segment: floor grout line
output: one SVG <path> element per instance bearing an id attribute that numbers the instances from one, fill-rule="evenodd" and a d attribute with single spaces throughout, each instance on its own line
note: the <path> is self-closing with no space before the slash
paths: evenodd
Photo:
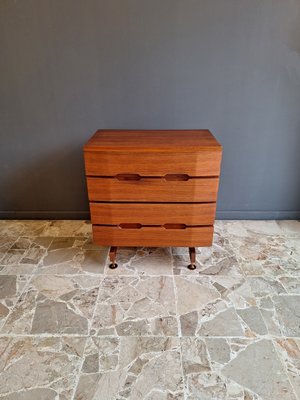
<path id="1" fill-rule="evenodd" d="M 15 309 L 19 300 L 23 295 L 29 286 L 33 277 L 33 275 L 29 274 L 22 274 L 20 275 L 11 275 L 14 276 L 22 276 L 27 275 L 31 278 L 29 278 L 27 283 L 25 284 L 23 289 L 22 289 L 20 294 L 17 298 L 14 305 L 12 307 L 8 314 L 1 323 L 0 326 L 0 338 L 3 334 L 1 332 L 5 325 L 8 319 L 12 313 Z M 0 274 L 0 278 L 1 280 L 1 276 Z"/>
<path id="2" fill-rule="evenodd" d="M 296 400 L 299 400 L 299 398 L 294 387 L 290 378 L 286 364 L 282 357 L 282 356 L 278 350 L 276 344 L 273 342 L 276 340 L 272 340 L 272 344 L 274 348 L 280 362 L 282 366 L 286 373 L 287 378 L 293 391 Z M 284 339 L 286 338 L 281 338 Z"/>
<path id="3" fill-rule="evenodd" d="M 93 322 L 97 307 L 101 289 L 101 285 L 105 277 L 101 277 L 99 281 L 98 293 L 96 298 L 94 307 L 90 321 L 88 321 L 88 335 L 87 335 L 82 355 L 82 361 L 80 366 L 78 370 L 78 376 L 75 380 L 74 388 L 73 393 L 71 397 L 71 400 L 75 400 L 76 391 L 78 386 L 81 374 L 85 359 L 85 353 L 86 347 L 88 343 L 89 338 L 94 337 L 90 334 Z"/>
<path id="4" fill-rule="evenodd" d="M 182 348 L 182 337 L 181 326 L 180 317 L 178 313 L 178 296 L 176 284 L 175 276 L 173 273 L 173 287 L 175 299 L 175 306 L 176 316 L 178 328 L 179 348 L 180 350 L 180 358 L 181 372 L 183 388 L 183 392 L 184 400 L 187 400 L 188 396 L 187 390 L 186 379 L 184 373 L 183 363 Z M 173 263 L 173 259 L 172 254 L 171 257 L 172 269 L 172 271 L 174 267 Z"/>
<path id="5" fill-rule="evenodd" d="M 174 273 L 174 262 L 180 260 L 181 257 L 177 258 L 178 254 L 174 254 L 170 250 L 172 272 L 170 273 L 155 274 L 141 273 L 138 271 L 139 265 L 133 272 L 133 274 L 127 274 L 126 271 L 122 270 L 122 263 L 116 273 L 111 275 L 107 265 L 108 257 L 108 247 L 106 258 L 104 262 L 103 271 L 102 273 L 93 273 L 85 272 L 82 270 L 70 274 L 55 272 L 39 273 L 43 271 L 38 270 L 39 266 L 43 264 L 44 259 L 48 253 L 51 244 L 55 238 L 80 238 L 82 243 L 85 243 L 89 239 L 91 235 L 86 236 L 70 235 L 72 236 L 64 235 L 46 235 L 42 236 L 37 234 L 33 235 L 22 235 L 17 236 L 14 243 L 21 237 L 47 237 L 45 236 L 52 237 L 52 239 L 40 260 L 39 261 L 31 272 L 26 274 L 22 273 L 0 273 L 0 282 L 1 280 L 1 276 L 6 275 L 24 276 L 28 280 L 25 284 L 16 301 L 9 313 L 4 320 L 3 326 L 0 330 L 0 341 L 8 337 L 17 341 L 20 338 L 26 338 L 30 343 L 31 339 L 34 342 L 38 338 L 67 338 L 66 342 L 68 342 L 69 338 L 80 339 L 82 352 L 82 360 L 78 359 L 78 370 L 77 374 L 73 376 L 74 380 L 74 387 L 70 385 L 70 391 L 71 399 L 74 400 L 82 372 L 83 367 L 87 350 L 87 346 L 90 340 L 94 338 L 110 338 L 108 339 L 117 338 L 121 341 L 124 338 L 134 338 L 133 341 L 137 338 L 145 337 L 146 338 L 164 339 L 171 338 L 177 342 L 178 340 L 179 348 L 178 346 L 179 355 L 176 355 L 176 359 L 180 358 L 180 363 L 178 362 L 176 370 L 182 376 L 183 393 L 184 399 L 187 400 L 189 393 L 187 385 L 187 374 L 185 377 L 184 364 L 184 360 L 188 362 L 195 360 L 193 358 L 185 358 L 184 354 L 188 349 L 183 348 L 183 345 L 188 338 L 201 339 L 204 343 L 206 339 L 221 339 L 231 342 L 230 347 L 234 353 L 233 348 L 234 344 L 238 344 L 239 341 L 243 342 L 256 343 L 265 340 L 271 342 L 275 348 L 275 353 L 273 357 L 278 357 L 282 366 L 287 376 L 288 381 L 286 379 L 286 386 L 288 386 L 288 382 L 291 386 L 290 395 L 295 394 L 297 398 L 296 390 L 292 384 L 291 376 L 289 376 L 287 368 L 288 366 L 284 356 L 285 353 L 280 351 L 280 347 L 275 345 L 281 340 L 300 340 L 300 337 L 289 336 L 285 336 L 282 334 L 276 334 L 256 335 L 256 337 L 246 337 L 244 334 L 240 336 L 225 336 L 187 335 L 182 336 L 180 316 L 178 313 L 178 294 L 176 282 L 180 280 L 178 276 L 182 279 L 187 279 L 193 281 L 197 279 L 201 279 L 213 281 L 217 281 L 218 278 L 227 279 L 236 279 L 240 282 L 249 282 L 253 279 L 258 279 L 257 284 L 262 286 L 257 289 L 255 287 L 256 284 L 254 280 L 254 294 L 252 292 L 252 287 L 251 289 L 252 297 L 258 301 L 256 305 L 263 320 L 261 309 L 266 309 L 258 302 L 268 295 L 277 296 L 279 298 L 284 296 L 286 301 L 292 304 L 297 301 L 297 299 L 291 300 L 288 298 L 293 297 L 300 297 L 300 293 L 293 293 L 292 290 L 297 290 L 297 281 L 300 281 L 300 276 L 296 275 L 297 271 L 290 270 L 288 269 L 279 275 L 267 274 L 264 270 L 261 274 L 259 273 L 251 275 L 247 274 L 242 265 L 247 259 L 250 264 L 252 252 L 249 258 L 241 258 L 242 250 L 241 245 L 243 238 L 238 243 L 238 247 L 234 247 L 234 241 L 235 237 L 238 238 L 236 233 L 232 238 L 230 235 L 229 242 L 221 241 L 229 252 L 227 257 L 231 257 L 231 254 L 236 255 L 237 262 L 235 264 L 241 273 L 237 276 L 232 276 L 228 272 L 232 265 L 228 267 L 225 262 L 224 270 L 222 264 L 221 267 L 223 274 L 211 274 L 201 273 L 201 268 L 195 273 L 186 272 L 185 260 L 178 268 L 179 273 L 178 275 Z M 175 307 L 177 326 L 178 331 L 176 335 L 126 335 L 120 336 L 115 334 L 111 335 L 97 335 L 91 333 L 93 321 L 96 315 L 97 305 L 99 305 L 101 286 L 105 278 L 106 279 L 126 278 L 131 279 L 142 279 L 153 278 L 169 277 L 168 279 L 172 278 L 171 282 L 173 282 L 173 290 L 175 298 Z M 74 277 L 86 277 L 90 280 L 95 279 L 98 283 L 98 294 L 95 293 L 95 301 L 94 308 L 91 309 L 91 316 L 88 320 L 88 330 L 86 334 L 67 334 L 61 333 L 51 334 L 47 333 L 39 334 L 25 334 L 1 333 L 1 330 L 16 306 L 18 301 L 27 290 L 32 281 L 36 277 L 43 277 L 45 282 L 47 282 L 47 278 L 52 276 L 65 277 L 71 279 Z M 235 311 L 241 309 L 247 309 L 250 307 L 250 303 L 244 306 L 237 302 L 233 302 L 232 305 L 234 307 Z M 277 288 L 276 284 L 277 282 L 281 283 L 287 293 L 276 293 Z M 287 280 L 284 286 L 280 279 L 284 277 L 290 278 L 295 280 L 295 284 Z M 254 235 L 259 239 L 263 234 L 255 232 L 254 233 L 248 232 L 249 235 Z M 217 255 L 213 259 L 222 263 L 225 259 Z M 218 236 L 221 237 L 225 234 L 226 229 L 222 227 L 222 231 L 218 232 Z M 220 314 L 224 311 L 219 309 L 219 312 L 215 311 L 212 314 L 212 318 Z M 207 264 L 202 263 L 208 268 L 215 265 L 209 260 Z M 52 224 L 50 227 L 50 220 L 48 225 L 44 227 L 45 233 L 48 228 L 52 229 Z M 222 251 L 222 244 L 217 243 L 216 252 L 220 248 Z M 211 364 L 210 354 L 207 347 L 206 351 L 209 361 Z M 219 369 L 215 367 L 211 367 L 211 370 L 214 374 Z M 291 260 L 289 260 L 290 264 L 287 264 L 287 268 L 292 268 L 293 264 Z M 249 267 L 248 271 L 252 271 L 256 272 L 260 270 Z M 55 221 L 53 224 L 53 230 L 59 229 L 59 225 L 55 226 Z M 236 358 L 242 350 L 234 352 Z M 270 235 L 264 235 L 266 243 Z M 281 320 L 280 325 L 280 329 L 285 326 Z M 23 249 L 24 253 L 22 257 L 25 257 L 26 251 L 29 249 Z M 9 270 L 9 265 L 3 265 L 5 269 Z M 293 237 L 285 240 L 290 240 L 294 241 L 296 237 Z M 188 254 L 180 254 L 179 256 L 184 256 L 188 257 Z M 276 314 L 275 306 L 271 310 Z M 229 289 L 234 292 L 234 288 L 230 286 Z M 260 290 L 264 291 L 263 296 L 259 292 Z M 262 254 L 268 258 L 267 249 L 266 254 Z M 291 334 L 297 330 L 290 330 Z M 59 269 L 59 264 L 56 264 L 56 268 Z M 199 313 L 199 318 L 202 318 L 200 311 Z M 222 334 L 227 333 L 223 329 Z M 246 390 L 245 386 L 240 386 L 245 390 Z M 247 226 L 245 222 L 243 229 Z M 79 245 L 77 249 L 82 250 Z M 275 239 L 275 234 L 271 236 Z M 272 246 L 271 252 L 274 246 L 272 242 Z M 289 249 L 293 244 L 289 244 Z M 28 307 L 24 310 L 24 314 L 28 308 Z M 56 351 L 54 347 L 51 347 L 50 352 L 53 348 Z M 251 367 L 249 364 L 249 369 L 251 372 Z M 255 392 L 248 389 L 251 393 Z M 285 235 L 276 235 L 280 237 Z M 238 271 L 235 268 L 233 272 Z M 251 246 L 251 242 L 249 242 L 249 246 Z M 134 256 L 130 258 L 134 260 Z M 279 261 L 281 257 L 277 257 Z M 2 266 L 0 261 L 0 263 L 0 269 Z M 136 320 L 140 320 L 137 316 Z M 69 343 L 73 343 L 71 339 Z M 44 286 L 48 284 L 43 283 Z M 144 256 L 147 257 L 148 253 Z M 142 320 L 144 317 L 140 317 Z M 154 320 L 157 317 L 153 317 Z M 194 341 L 191 339 L 191 343 Z M 248 344 L 244 345 L 248 347 Z M 4 256 L 0 259 L 2 260 Z M 278 321 L 278 316 L 276 318 Z M 60 351 L 65 351 L 61 349 Z M 104 372 L 109 372 L 110 370 Z M 294 255 L 295 258 L 296 253 Z M 283 269 L 284 263 L 282 267 Z"/>

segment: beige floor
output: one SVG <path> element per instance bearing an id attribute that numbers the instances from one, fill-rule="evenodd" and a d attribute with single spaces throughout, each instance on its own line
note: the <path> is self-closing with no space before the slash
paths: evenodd
<path id="1" fill-rule="evenodd" d="M 212 400 L 288 400 L 300 398 L 300 223 L 295 221 L 217 221 L 213 248 L 198 248 L 198 268 L 194 271 L 187 270 L 188 256 L 185 248 L 126 248 L 118 252 L 119 269 L 113 270 L 107 268 L 107 248 L 99 248 L 91 243 L 91 225 L 83 221 L 0 221 L 0 399 L 13 400 L 117 400 L 134 399 L 156 400 L 187 399 Z"/>

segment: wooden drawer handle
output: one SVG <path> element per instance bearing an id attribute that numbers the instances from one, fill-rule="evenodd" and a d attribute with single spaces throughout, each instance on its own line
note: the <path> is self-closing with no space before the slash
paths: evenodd
<path id="1" fill-rule="evenodd" d="M 146 225 L 148 227 L 153 227 L 158 228 L 156 227 L 161 227 L 165 229 L 185 229 L 188 227 L 184 224 L 165 224 L 161 226 L 155 225 Z M 143 225 L 139 223 L 122 223 L 118 225 L 119 228 L 124 229 L 141 229 L 144 225 Z"/>
<path id="2" fill-rule="evenodd" d="M 138 181 L 142 179 L 153 178 L 161 178 L 167 181 L 186 181 L 190 179 L 189 175 L 185 174 L 166 174 L 165 176 L 161 177 L 147 177 L 143 177 L 138 174 L 117 174 L 114 178 L 120 181 Z"/>
<path id="3" fill-rule="evenodd" d="M 137 181 L 141 180 L 141 176 L 138 174 L 117 174 L 115 177 L 115 179 L 122 181 L 127 180 L 133 181 Z"/>
<path id="4" fill-rule="evenodd" d="M 164 179 L 168 181 L 186 181 L 190 179 L 189 175 L 185 174 L 168 174 L 164 176 Z"/>
<path id="5" fill-rule="evenodd" d="M 122 223 L 118 225 L 120 227 L 118 228 L 125 229 L 141 229 L 142 227 L 142 225 L 138 223 Z"/>
<path id="6" fill-rule="evenodd" d="M 165 224 L 162 226 L 166 229 L 185 229 L 188 227 L 184 224 Z"/>

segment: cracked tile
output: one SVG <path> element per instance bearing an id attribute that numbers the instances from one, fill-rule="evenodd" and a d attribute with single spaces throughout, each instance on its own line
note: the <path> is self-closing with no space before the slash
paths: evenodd
<path id="1" fill-rule="evenodd" d="M 187 248 L 172 249 L 173 255 L 173 270 L 175 275 L 198 275 L 225 276 L 238 277 L 242 276 L 242 271 L 239 265 L 239 263 L 234 250 L 230 244 L 228 239 L 223 236 L 216 230 L 214 234 L 214 239 L 212 247 L 208 247 L 196 248 L 196 261 L 197 267 L 193 272 L 186 268 L 190 261 Z"/>
<path id="2" fill-rule="evenodd" d="M 206 338 L 205 341 L 207 347 L 211 362 L 215 362 L 223 365 L 230 361 L 231 350 L 227 340 L 223 338 Z"/>
<path id="3" fill-rule="evenodd" d="M 118 270 L 109 270 L 107 256 L 108 248 L 95 245 L 92 241 L 90 223 L 83 221 L 0 221 L 0 324 L 2 319 L 0 334 L 0 398 L 8 400 L 86 400 L 91 399 L 200 400 L 267 400 L 272 399 L 293 400 L 300 396 L 299 363 L 300 246 L 299 221 L 216 221 L 214 247 L 197 249 L 198 268 L 191 272 L 185 267 L 189 263 L 188 248 L 120 248 L 117 254 Z"/>
<path id="4" fill-rule="evenodd" d="M 141 400 L 148 399 L 172 399 L 183 400 L 183 383 L 181 371 L 180 346 L 179 338 L 145 337 L 97 338 L 88 338 L 83 367 L 73 400 L 91 400 L 97 398 L 102 400 L 123 399 Z"/>
<path id="5" fill-rule="evenodd" d="M 256 307 L 251 307 L 243 309 L 238 309 L 237 311 L 238 315 L 242 318 L 243 321 L 247 326 L 249 330 L 252 334 L 254 337 L 256 334 L 260 335 L 264 335 L 268 334 L 268 331 L 266 325 L 260 312 L 258 308 Z"/>
<path id="6" fill-rule="evenodd" d="M 51 245 L 37 269 L 36 274 L 60 274 L 64 275 L 73 274 L 103 274 L 108 252 L 108 248 L 106 247 L 94 246 L 96 245 L 91 246 L 86 238 L 64 237 L 58 236 L 60 237 L 53 238 Z"/>
<path id="7" fill-rule="evenodd" d="M 300 338 L 294 339 L 276 339 L 275 346 L 280 356 L 283 363 L 285 364 L 290 381 L 294 389 L 295 394 L 300 398 Z"/>
<path id="8" fill-rule="evenodd" d="M 170 248 L 147 248 L 149 247 L 139 248 L 128 247 L 126 248 L 118 248 L 116 260 L 118 264 L 118 269 L 110 269 L 107 264 L 104 272 L 108 275 L 112 275 L 116 276 L 123 275 L 172 275 L 172 256 Z"/>
<path id="9" fill-rule="evenodd" d="M 252 292 L 255 297 L 259 297 L 261 298 L 266 296 L 273 295 L 285 294 L 287 292 L 281 282 L 275 279 L 270 279 L 263 277 L 256 277 L 254 278 L 248 278 L 247 281 L 249 284 Z"/>
<path id="10" fill-rule="evenodd" d="M 12 236 L 16 237 L 23 236 L 37 236 L 41 235 L 48 225 L 49 225 L 50 221 L 42 220 L 0 220 L 0 228 L 1 236 Z"/>
<path id="11" fill-rule="evenodd" d="M 207 350 L 205 342 L 201 338 L 187 337 L 183 337 L 181 340 L 182 351 L 183 357 L 182 356 L 183 371 L 185 375 L 197 373 L 201 372 L 210 371 L 210 367 Z"/>
<path id="12" fill-rule="evenodd" d="M 9 314 L 15 305 L 18 299 L 22 293 L 25 287 L 28 283 L 31 277 L 27 275 L 0 275 L 0 328 L 4 323 Z"/>
<path id="13" fill-rule="evenodd" d="M 53 238 L 45 237 L 19 237 L 10 247 L 0 262 L 3 265 L 0 268 L 0 274 L 30 274 L 34 272 L 38 264 L 42 258 L 45 254 Z"/>
<path id="14" fill-rule="evenodd" d="M 17 303 L 8 317 L 0 333 L 27 334 L 88 334 L 90 321 L 94 309 L 99 287 L 99 281 L 93 277 L 83 276 L 33 276 L 28 286 L 19 299 Z"/>
<path id="15" fill-rule="evenodd" d="M 19 249 L 25 250 L 29 248 L 31 245 L 31 240 L 29 238 L 23 237 L 19 237 L 10 248 L 10 249 L 14 250 Z"/>
<path id="16" fill-rule="evenodd" d="M 250 232 L 245 236 L 232 236 L 230 239 L 232 245 L 235 249 L 239 262 L 244 274 L 248 276 L 258 275 L 274 277 L 288 274 L 296 268 L 294 263 L 297 263 L 297 248 L 299 247 L 300 243 L 296 243 L 296 239 L 290 239 L 284 236 L 260 234 Z"/>
<path id="17" fill-rule="evenodd" d="M 9 249 L 1 260 L 1 264 L 5 266 L 11 265 L 13 264 L 17 264 L 21 259 L 25 253 L 25 251 L 20 249 Z"/>
<path id="18" fill-rule="evenodd" d="M 106 277 L 102 282 L 100 289 L 98 301 L 92 326 L 92 332 L 98 335 L 107 334 L 107 329 L 113 334 L 122 336 L 139 335 L 161 335 L 176 336 L 178 333 L 175 298 L 173 282 L 173 278 L 169 276 L 153 277 L 149 276 L 135 277 Z"/>
<path id="19" fill-rule="evenodd" d="M 291 277 L 284 276 L 280 278 L 279 279 L 280 283 L 282 284 L 287 293 L 291 294 L 295 294 L 300 295 L 300 278 Z"/>
<path id="20" fill-rule="evenodd" d="M 186 379 L 187 393 L 188 391 L 187 400 L 196 400 L 200 399 L 207 400 L 214 399 L 223 400 L 227 399 L 226 383 L 219 374 L 209 373 L 202 374 L 198 373 L 198 374 L 187 375 Z"/>
<path id="21" fill-rule="evenodd" d="M 225 338 L 208 338 L 204 340 L 200 338 L 182 338 L 182 360 L 187 399 L 206 399 L 217 399 L 226 400 L 230 399 L 247 400 L 270 400 L 281 398 L 291 400 L 297 400 L 284 367 L 273 344 L 270 340 L 261 340 Z M 297 373 L 294 362 L 297 357 L 298 347 L 296 352 L 295 343 L 283 344 L 292 354 L 294 370 L 293 374 L 294 378 Z"/>
<path id="22" fill-rule="evenodd" d="M 244 308 L 251 307 L 255 300 L 251 292 L 250 287 L 244 278 L 235 278 L 216 276 L 218 277 L 203 277 L 185 276 L 175 276 L 175 280 L 177 297 L 177 311 L 180 319 L 181 333 L 184 336 L 202 335 L 205 336 L 243 336 L 248 333 L 242 323 L 242 319 L 236 314 L 235 307 Z"/>
<path id="23" fill-rule="evenodd" d="M 73 246 L 73 245 L 75 241 L 75 237 L 54 237 L 49 248 L 49 251 L 54 250 L 55 250 L 74 247 Z"/>
<path id="24" fill-rule="evenodd" d="M 58 398 L 64 400 L 71 400 L 73 393 L 77 375 L 81 365 L 86 338 L 58 337 L 47 338 L 35 337 L 20 337 L 16 338 L 6 337 L 0 337 L 0 351 L 1 355 L 0 368 L 0 397 L 7 400 L 41 400 L 55 400 Z"/>
<path id="25" fill-rule="evenodd" d="M 296 400 L 295 396 L 287 375 L 286 371 L 278 357 L 274 346 L 270 340 L 262 340 L 250 344 L 245 350 L 241 352 L 222 369 L 222 374 L 240 385 L 249 389 L 263 398 L 267 400 L 279 399 L 290 400 Z"/>
<path id="26" fill-rule="evenodd" d="M 268 334 L 278 337 L 278 336 L 295 337 L 300 336 L 300 332 L 299 328 L 300 324 L 300 313 L 299 315 L 300 306 L 299 285 L 298 278 L 293 278 L 288 276 L 284 276 L 280 278 L 252 277 L 247 279 L 251 288 L 251 290 L 255 298 L 255 302 L 263 319 Z"/>
<path id="27" fill-rule="evenodd" d="M 233 308 L 230 308 L 215 315 L 212 319 L 202 322 L 199 329 L 198 334 L 202 336 L 244 336 L 244 330 L 236 312 Z"/>
<path id="28" fill-rule="evenodd" d="M 4 257 L 9 249 L 11 248 L 16 241 L 17 239 L 16 237 L 4 236 L 0 236 L 0 265 L 2 264 L 1 262 Z M 0 230 L 0 234 L 2 235 L 2 233 Z M 0 270 L 1 272 L 1 268 L 0 266 Z"/>
<path id="29" fill-rule="evenodd" d="M 186 399 L 193 400 L 203 399 L 206 400 L 216 399 L 221 400 L 236 399 L 241 400 L 250 399 L 250 397 L 246 397 L 246 392 L 244 388 L 223 376 L 220 372 L 220 365 L 212 360 L 216 359 L 219 361 L 224 358 L 229 361 L 231 353 L 229 345 L 225 339 L 221 343 L 221 339 L 211 339 L 207 347 L 208 338 L 204 340 L 196 337 L 186 338 L 181 338 L 182 356 L 183 371 L 186 390 Z"/>
<path id="30" fill-rule="evenodd" d="M 275 308 L 278 319 L 283 335 L 287 337 L 300 337 L 300 296 L 290 295 L 284 295 L 282 296 L 274 296 L 273 301 L 274 299 Z"/>
<path id="31" fill-rule="evenodd" d="M 49 221 L 49 223 L 44 229 L 41 234 L 41 236 L 61 236 L 63 237 L 90 236 L 92 232 L 92 226 L 90 221 L 75 220 L 57 220 L 55 221 Z"/>
<path id="32" fill-rule="evenodd" d="M 179 315 L 185 314 L 192 311 L 202 309 L 207 304 L 215 301 L 220 298 L 220 294 L 211 284 L 210 286 L 210 281 L 206 281 L 198 279 L 193 279 L 179 276 L 175 276 L 175 281 L 178 300 L 178 311 Z"/>

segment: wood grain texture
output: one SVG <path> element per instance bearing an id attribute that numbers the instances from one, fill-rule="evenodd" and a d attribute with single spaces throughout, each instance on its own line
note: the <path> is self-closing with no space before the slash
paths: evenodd
<path id="1" fill-rule="evenodd" d="M 209 130 L 98 130 L 85 145 L 84 150 L 103 151 L 107 150 L 111 152 L 120 151 L 146 151 L 157 152 L 161 151 L 170 152 L 182 152 L 186 151 L 190 152 L 194 152 L 210 150 L 220 150 L 221 146 Z"/>
<path id="2" fill-rule="evenodd" d="M 182 229 L 168 229 L 156 227 L 144 227 L 140 229 L 122 229 L 118 227 L 104 226 L 93 225 L 93 238 L 95 243 L 101 246 L 132 246 L 136 247 L 140 246 L 155 247 L 181 246 L 194 247 L 211 246 L 213 238 L 213 226 L 197 227 Z"/>
<path id="3" fill-rule="evenodd" d="M 142 176 L 163 176 L 167 174 L 186 174 L 192 177 L 198 177 L 219 176 L 220 172 L 221 156 L 221 149 L 214 151 L 209 150 L 201 152 L 182 153 L 142 152 L 115 152 L 111 153 L 106 151 L 85 151 L 84 155 L 85 163 L 86 176 L 114 176 L 118 174 L 138 174 Z"/>
<path id="4" fill-rule="evenodd" d="M 87 177 L 88 196 L 90 201 L 125 201 L 148 202 L 216 202 L 217 198 L 219 178 L 190 179 L 185 181 L 168 181 L 164 179 L 150 178 L 141 179 L 137 181 L 129 180 L 118 180 L 114 178 L 107 178 Z"/>
<path id="5" fill-rule="evenodd" d="M 136 223 L 144 225 L 161 225 L 173 223 L 175 224 L 198 225 L 213 225 L 215 216 L 216 207 L 216 203 L 209 203 L 199 204 L 195 203 L 191 204 L 171 204 L 165 203 L 161 204 L 135 203 L 90 203 L 92 224 L 104 224 L 117 225 L 121 223 Z"/>
<path id="6" fill-rule="evenodd" d="M 94 240 L 98 245 L 113 246 L 185 246 L 189 247 L 208 246 L 212 244 L 214 222 L 222 152 L 222 147 L 208 130 L 162 131 L 126 131 L 106 130 L 97 132 L 84 147 L 84 156 Z"/>

